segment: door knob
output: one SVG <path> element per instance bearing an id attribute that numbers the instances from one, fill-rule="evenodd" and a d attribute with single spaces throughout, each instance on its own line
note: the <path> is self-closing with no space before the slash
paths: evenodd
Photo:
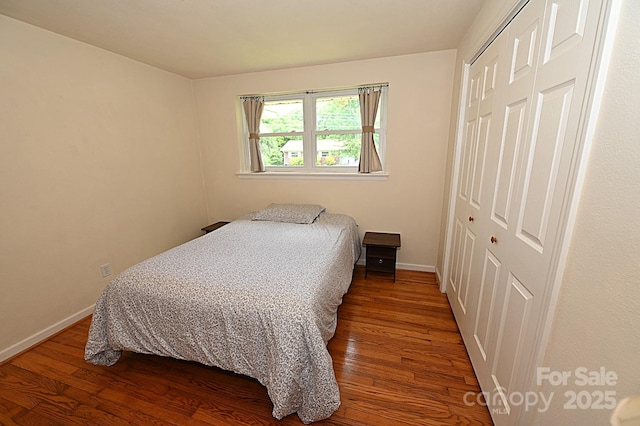
<path id="1" fill-rule="evenodd" d="M 469 222 L 473 222 L 474 221 L 474 217 L 473 216 L 469 216 L 468 220 Z"/>
<path id="2" fill-rule="evenodd" d="M 492 244 L 498 243 L 496 242 L 498 241 L 497 238 L 495 236 L 491 236 L 490 240 Z"/>

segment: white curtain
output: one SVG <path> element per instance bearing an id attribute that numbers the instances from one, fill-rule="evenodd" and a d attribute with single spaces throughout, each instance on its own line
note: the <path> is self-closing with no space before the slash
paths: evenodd
<path id="1" fill-rule="evenodd" d="M 374 126 L 376 118 L 380 96 L 381 96 L 381 90 L 375 90 L 372 88 L 361 88 L 359 91 L 359 98 L 362 126 L 361 152 L 360 156 L 359 169 L 359 173 L 368 173 L 382 170 L 382 165 L 374 143 Z"/>
<path id="2" fill-rule="evenodd" d="M 265 170 L 261 154 L 259 136 L 259 130 L 261 117 L 264 105 L 264 102 L 262 98 L 253 97 L 251 98 L 245 98 L 243 102 L 243 106 L 249 132 L 250 168 L 252 172 L 264 172 Z"/>

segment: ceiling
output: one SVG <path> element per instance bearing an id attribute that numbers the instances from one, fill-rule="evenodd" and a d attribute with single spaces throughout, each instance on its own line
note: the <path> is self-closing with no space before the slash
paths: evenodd
<path id="1" fill-rule="evenodd" d="M 485 0 L 0 0 L 0 13 L 37 26 L 190 78 L 199 78 L 375 58 L 456 48 Z"/>

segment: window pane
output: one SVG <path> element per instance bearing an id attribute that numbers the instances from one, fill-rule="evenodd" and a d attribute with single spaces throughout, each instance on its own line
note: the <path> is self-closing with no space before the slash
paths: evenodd
<path id="1" fill-rule="evenodd" d="M 303 103 L 300 98 L 295 100 L 271 101 L 265 102 L 263 112 L 261 118 L 260 133 L 279 133 L 300 132 L 304 131 L 303 127 Z"/>
<path id="2" fill-rule="evenodd" d="M 334 168 L 334 172 L 343 168 L 356 169 L 360 160 L 361 128 L 359 97 L 355 88 L 322 93 L 304 92 L 286 95 L 290 99 L 282 99 L 284 96 L 266 97 L 260 124 L 260 149 L 265 166 L 275 171 L 282 168 L 290 168 L 294 171 L 320 171 L 320 169 Z M 380 134 L 384 135 L 385 129 L 381 127 L 383 111 L 379 109 L 374 126 L 377 130 L 374 135 L 376 146 L 380 145 Z M 312 148 L 312 152 L 304 152 L 304 148 Z"/>
<path id="3" fill-rule="evenodd" d="M 350 96 L 338 96 L 326 98 L 318 98 L 316 102 L 316 129 L 320 131 L 327 130 L 354 130 L 361 129 L 361 122 L 358 95 L 352 95 Z"/>
<path id="4" fill-rule="evenodd" d="M 303 143 L 299 136 L 288 137 L 284 136 L 276 136 L 272 137 L 260 137 L 260 145 L 264 167 L 275 166 L 303 166 Z"/>
<path id="5" fill-rule="evenodd" d="M 316 142 L 317 154 L 317 160 L 316 164 L 319 166 L 358 166 L 360 157 L 361 133 L 355 133 L 353 134 L 338 134 L 318 135 Z"/>

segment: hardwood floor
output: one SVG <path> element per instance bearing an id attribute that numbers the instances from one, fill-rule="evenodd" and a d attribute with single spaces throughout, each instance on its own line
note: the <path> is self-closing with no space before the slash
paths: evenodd
<path id="1" fill-rule="evenodd" d="M 439 292 L 433 274 L 400 270 L 395 285 L 389 275 L 370 274 L 366 281 L 362 267 L 357 267 L 352 286 L 339 311 L 338 329 L 329 346 L 341 392 L 342 405 L 330 419 L 314 424 L 325 425 L 397 425 L 492 424 L 488 409 L 479 405 L 466 406 L 464 394 L 472 391 L 474 401 L 479 388 L 445 296 Z M 0 366 L 0 425 L 123 425 L 265 425 L 269 424 L 302 425 L 295 413 L 278 422 L 271 415 L 272 407 L 264 387 L 253 379 L 190 362 L 126 352 L 113 367 L 92 366 L 84 361 L 83 355 L 90 319 L 88 318 Z"/>

